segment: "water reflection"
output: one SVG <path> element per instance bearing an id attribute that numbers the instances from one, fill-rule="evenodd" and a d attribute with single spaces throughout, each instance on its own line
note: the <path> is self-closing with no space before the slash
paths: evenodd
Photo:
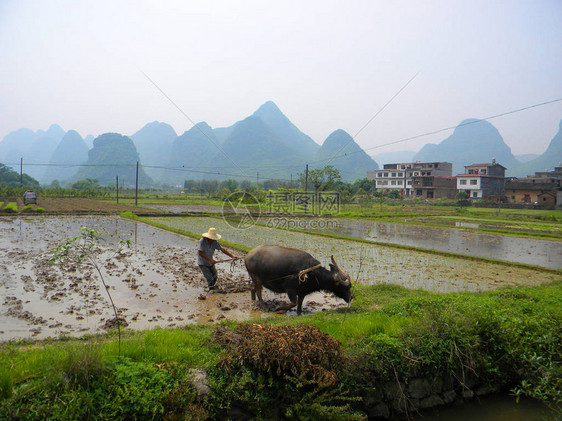
<path id="1" fill-rule="evenodd" d="M 562 269 L 562 242 L 531 239 L 508 236 L 485 234 L 464 230 L 404 224 L 342 219 L 338 228 L 315 229 L 321 231 L 363 239 L 376 242 L 384 242 L 426 248 L 478 257 L 487 257 L 502 260 L 530 264 L 557 269 Z"/>
<path id="2" fill-rule="evenodd" d="M 470 421 L 474 420 L 485 421 L 532 421 L 530 420 L 552 421 L 560 419 L 559 414 L 545 405 L 538 401 L 530 399 L 521 399 L 518 404 L 513 396 L 501 395 L 490 396 L 482 397 L 469 403 L 458 406 L 437 408 L 414 417 L 414 420 L 441 421 L 448 421 L 452 419 L 456 421 Z"/>

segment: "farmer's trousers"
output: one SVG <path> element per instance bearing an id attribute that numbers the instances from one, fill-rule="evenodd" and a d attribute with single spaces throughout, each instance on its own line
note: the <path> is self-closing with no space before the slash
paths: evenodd
<path id="1" fill-rule="evenodd" d="M 216 271 L 215 265 L 209 266 L 203 265 L 199 265 L 199 267 L 208 283 L 208 287 L 213 287 L 215 284 L 218 278 L 217 269 Z"/>

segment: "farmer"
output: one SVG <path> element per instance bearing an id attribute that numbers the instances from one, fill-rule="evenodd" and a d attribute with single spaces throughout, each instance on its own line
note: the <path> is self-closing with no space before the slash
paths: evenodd
<path id="1" fill-rule="evenodd" d="M 237 259 L 237 257 L 233 255 L 227 250 L 221 247 L 220 243 L 217 241 L 222 237 L 217 233 L 215 228 L 211 227 L 207 232 L 202 234 L 203 238 L 199 241 L 198 256 L 198 260 L 197 262 L 208 284 L 209 290 L 216 289 L 217 275 L 217 271 L 215 267 L 216 262 L 213 258 L 214 251 L 219 250 L 233 259 Z"/>

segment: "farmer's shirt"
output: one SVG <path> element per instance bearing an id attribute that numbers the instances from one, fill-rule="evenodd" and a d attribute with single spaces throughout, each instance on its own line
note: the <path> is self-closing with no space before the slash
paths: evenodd
<path id="1" fill-rule="evenodd" d="M 210 244 L 206 237 L 202 237 L 199 242 L 199 247 L 198 251 L 204 252 L 203 253 L 212 259 L 215 250 L 221 250 L 221 246 L 219 242 L 214 239 Z M 211 262 L 210 262 L 198 254 L 197 264 L 201 266 L 201 265 L 206 266 L 212 266 Z"/>

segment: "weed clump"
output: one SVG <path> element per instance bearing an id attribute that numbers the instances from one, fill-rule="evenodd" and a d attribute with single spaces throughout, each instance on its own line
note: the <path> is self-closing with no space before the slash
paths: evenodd
<path id="1" fill-rule="evenodd" d="M 215 390 L 214 411 L 220 416 L 230 417 L 228 411 L 239 407 L 251 417 L 266 419 L 334 419 L 357 420 L 364 419 L 364 415 L 354 411 L 350 405 L 359 398 L 349 397 L 341 375 L 346 360 L 339 341 L 309 325 L 285 326 L 274 326 L 253 324 L 239 326 L 236 330 L 219 329 L 216 333 L 214 341 L 226 349 L 225 355 L 211 371 L 211 386 Z"/>
<path id="2" fill-rule="evenodd" d="M 253 325 L 243 325 L 234 331 L 223 329 L 217 331 L 216 338 L 217 342 L 228 350 L 225 358 L 218 364 L 225 370 L 231 370 L 238 367 L 243 366 L 257 372 L 279 376 L 287 375 L 326 384 L 334 384 L 337 380 L 337 370 L 342 367 L 343 355 L 340 342 L 310 325 L 284 326 Z"/>

